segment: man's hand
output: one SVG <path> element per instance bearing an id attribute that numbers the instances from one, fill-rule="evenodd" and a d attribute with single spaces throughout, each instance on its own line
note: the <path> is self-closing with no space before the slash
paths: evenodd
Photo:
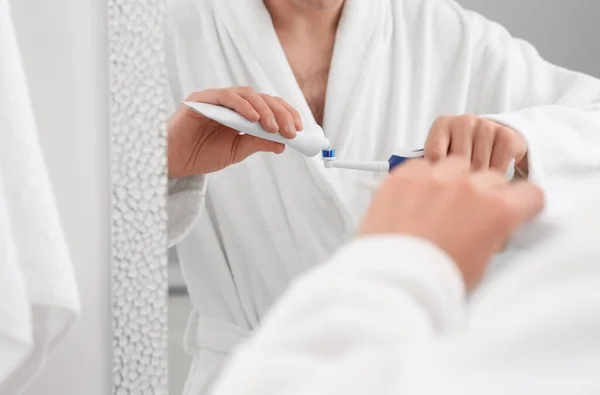
<path id="1" fill-rule="evenodd" d="M 218 123 L 195 112 L 183 104 L 168 121 L 168 169 L 170 178 L 180 178 L 192 175 L 211 173 L 242 161 L 256 152 L 270 152 L 278 154 L 283 152 L 284 145 L 248 135 L 241 135 L 236 131 Z M 248 87 L 234 87 L 225 89 L 212 89 L 193 93 L 185 100 L 220 105 L 232 109 L 251 121 L 259 121 L 264 130 L 271 133 L 278 133 L 287 138 L 295 138 L 297 131 L 302 130 L 302 122 L 298 112 L 282 99 L 265 94 L 260 94 Z"/>
<path id="2" fill-rule="evenodd" d="M 432 126 L 425 144 L 424 150 L 425 158 L 435 163 L 451 154 L 463 157 L 471 161 L 472 169 L 477 170 L 493 169 L 504 174 L 513 159 L 515 160 L 515 166 L 524 172 L 528 172 L 527 159 L 528 144 L 524 137 L 518 132 L 508 127 L 486 119 L 471 115 L 462 115 L 460 116 L 443 116 L 438 118 Z"/>
<path id="3" fill-rule="evenodd" d="M 540 189 L 528 182 L 509 183 L 501 173 L 488 170 L 473 173 L 470 169 L 470 162 L 464 158 L 450 157 L 433 164 L 423 159 L 411 160 L 392 172 L 375 196 L 361 228 L 361 235 L 394 234 L 403 234 L 423 238 L 432 242 L 446 252 L 455 261 L 462 273 L 468 289 L 472 289 L 481 278 L 493 254 L 503 247 L 511 233 L 524 222 L 533 218 L 541 211 L 544 205 L 543 195 Z"/>

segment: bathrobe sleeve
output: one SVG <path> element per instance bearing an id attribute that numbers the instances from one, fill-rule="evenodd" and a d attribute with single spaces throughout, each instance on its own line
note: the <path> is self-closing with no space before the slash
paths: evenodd
<path id="1" fill-rule="evenodd" d="M 587 173 L 600 171 L 600 80 L 589 76 L 553 65 L 543 59 L 531 44 L 513 37 L 499 24 L 489 21 L 479 14 L 465 10 L 452 0 L 443 2 L 433 2 L 437 15 L 433 29 L 437 29 L 438 39 L 444 43 L 445 49 L 468 57 L 472 75 L 469 91 L 470 100 L 490 112 L 484 116 L 522 132 L 529 144 L 528 159 L 529 175 L 531 180 L 543 186 L 544 179 L 564 175 L 576 177 Z"/>
<path id="2" fill-rule="evenodd" d="M 172 247 L 180 242 L 186 237 L 201 214 L 206 190 L 206 176 L 199 175 L 181 179 L 169 179 L 168 186 L 167 212 L 168 218 L 168 248 Z"/>
<path id="3" fill-rule="evenodd" d="M 168 248 L 172 247 L 182 241 L 188 234 L 199 217 L 202 209 L 206 191 L 207 177 L 202 175 L 197 175 L 179 179 L 169 179 L 168 184 L 167 206 L 168 226 Z M 174 113 L 177 109 L 177 105 L 171 92 L 170 87 L 167 96 L 167 106 L 169 115 Z"/>
<path id="4" fill-rule="evenodd" d="M 382 237 L 355 241 L 338 252 L 332 260 L 296 280 L 263 321 L 262 327 L 255 337 L 240 349 L 217 385 L 214 395 L 235 394 L 241 395 L 296 394 L 391 394 L 394 365 L 400 361 L 401 350 L 416 341 L 430 339 L 440 333 L 450 334 L 462 331 L 465 317 L 464 287 L 461 276 L 451 260 L 440 250 L 425 241 L 400 237 Z"/>
<path id="5" fill-rule="evenodd" d="M 466 313 L 463 282 L 453 262 L 435 247 L 423 241 L 402 237 L 387 237 L 358 240 L 342 249 L 332 260 L 297 280 L 264 320 L 262 328 L 234 354 L 214 388 L 213 395 L 281 395 L 312 394 L 380 395 L 453 394 L 469 395 L 490 394 L 534 394 L 595 393 L 600 387 L 597 377 L 600 366 L 600 292 L 596 284 L 600 278 L 600 266 L 593 264 L 590 245 L 600 254 L 592 234 L 582 236 L 581 228 L 570 238 L 561 237 L 562 243 L 556 243 L 562 254 L 551 248 L 542 253 L 536 252 L 534 261 L 514 263 L 526 266 L 511 278 L 505 278 L 502 288 L 479 307 L 469 306 L 469 317 Z M 471 324 L 471 314 L 479 314 L 479 326 Z M 565 250 L 572 259 L 565 266 Z M 579 238 L 587 248 L 579 248 Z M 577 249 L 571 253 L 569 245 Z"/>

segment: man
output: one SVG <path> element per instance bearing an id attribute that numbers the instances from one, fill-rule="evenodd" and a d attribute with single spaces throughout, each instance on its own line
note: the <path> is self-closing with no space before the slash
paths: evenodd
<path id="1" fill-rule="evenodd" d="M 485 171 L 468 174 L 469 162 L 448 157 L 433 166 L 421 161 L 410 162 L 393 173 L 377 194 L 361 228 L 360 237 L 343 248 L 333 259 L 297 280 L 264 319 L 260 329 L 235 353 L 215 385 L 213 395 L 285 395 L 298 394 L 393 395 L 594 394 L 600 392 L 600 247 L 597 242 L 600 231 L 599 193 L 561 225 L 561 231 L 518 259 L 488 289 L 485 296 L 467 305 L 466 293 L 477 285 L 488 261 L 516 224 L 541 209 L 540 190 L 527 183 L 508 184 L 501 175 Z"/>
<path id="2" fill-rule="evenodd" d="M 516 262 L 481 299 L 467 307 L 466 296 L 479 282 L 491 258 L 518 226 L 536 216 L 544 206 L 541 190 L 529 182 L 508 183 L 498 171 L 469 172 L 469 161 L 454 156 L 432 165 L 418 159 L 395 170 L 379 190 L 362 223 L 358 238 L 344 246 L 330 261 L 308 272 L 294 283 L 264 321 L 262 328 L 239 349 L 217 384 L 214 394 L 262 395 L 271 394 L 423 394 L 427 393 L 464 394 L 535 394 L 595 393 L 600 387 L 597 374 L 600 364 L 600 247 L 595 241 L 600 230 L 600 211 L 595 200 L 576 211 L 557 233 Z M 169 122 L 170 135 L 180 135 L 179 141 L 198 138 L 194 153 L 196 171 L 214 172 L 240 161 L 259 151 L 280 152 L 281 145 L 236 134 L 182 106 Z M 250 102 L 261 102 L 257 93 L 247 103 L 227 89 L 195 93 L 193 99 L 233 107 L 249 119 L 265 119 L 269 114 L 266 106 L 255 112 Z M 184 163 L 170 155 L 169 169 L 178 174 Z M 279 115 L 294 118 L 294 111 Z"/>
<path id="3" fill-rule="evenodd" d="M 340 158 L 351 160 L 382 160 L 399 149 L 424 148 L 431 162 L 452 153 L 469 158 L 476 169 L 505 169 L 513 158 L 519 171 L 544 188 L 551 200 L 550 188 L 560 180 L 582 176 L 600 169 L 600 81 L 550 65 L 541 59 L 530 45 L 511 38 L 505 30 L 448 0 L 356 0 L 204 1 L 176 0 L 170 7 L 167 25 L 167 58 L 174 103 L 182 101 L 192 92 L 213 87 L 251 86 L 255 91 L 281 97 L 299 112 L 303 122 L 319 122 Z M 192 172 L 172 183 L 170 204 L 178 209 L 169 221 L 194 308 L 187 333 L 187 349 L 196 358 L 187 390 L 201 392 L 230 350 L 260 324 L 263 315 L 296 275 L 325 260 L 353 234 L 372 197 L 372 185 L 381 181 L 376 174 L 322 168 L 319 158 L 305 158 L 289 149 L 280 155 L 258 154 L 211 177 L 206 194 L 204 215 L 195 223 L 199 213 L 197 179 Z"/>

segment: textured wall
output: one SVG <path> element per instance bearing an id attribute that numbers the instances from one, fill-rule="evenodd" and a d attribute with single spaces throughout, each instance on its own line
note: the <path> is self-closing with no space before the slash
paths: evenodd
<path id="1" fill-rule="evenodd" d="M 167 301 L 166 208 L 166 119 L 167 81 L 164 63 L 164 43 L 163 22 L 165 7 L 165 0 L 109 0 L 109 72 L 111 131 L 112 221 L 113 370 L 114 374 L 113 391 L 114 395 L 143 394 L 168 394 L 167 358 L 168 354 Z"/>

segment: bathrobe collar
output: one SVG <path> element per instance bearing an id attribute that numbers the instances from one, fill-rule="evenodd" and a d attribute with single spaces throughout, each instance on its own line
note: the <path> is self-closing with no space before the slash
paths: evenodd
<path id="1" fill-rule="evenodd" d="M 368 83 L 368 78 L 382 48 L 385 26 L 385 13 L 381 10 L 384 5 L 382 0 L 346 0 L 339 23 L 327 86 L 323 125 L 323 129 L 339 156 L 343 155 L 355 131 L 352 126 L 361 97 L 361 87 Z M 251 70 L 257 84 L 262 88 L 271 88 L 269 93 L 280 96 L 297 108 L 303 118 L 314 122 L 314 118 L 292 71 L 276 33 L 270 16 L 262 0 L 229 0 L 216 2 L 222 25 L 221 34 L 230 34 L 230 41 L 246 63 L 245 67 Z M 259 23 L 246 23 L 250 19 Z"/>

